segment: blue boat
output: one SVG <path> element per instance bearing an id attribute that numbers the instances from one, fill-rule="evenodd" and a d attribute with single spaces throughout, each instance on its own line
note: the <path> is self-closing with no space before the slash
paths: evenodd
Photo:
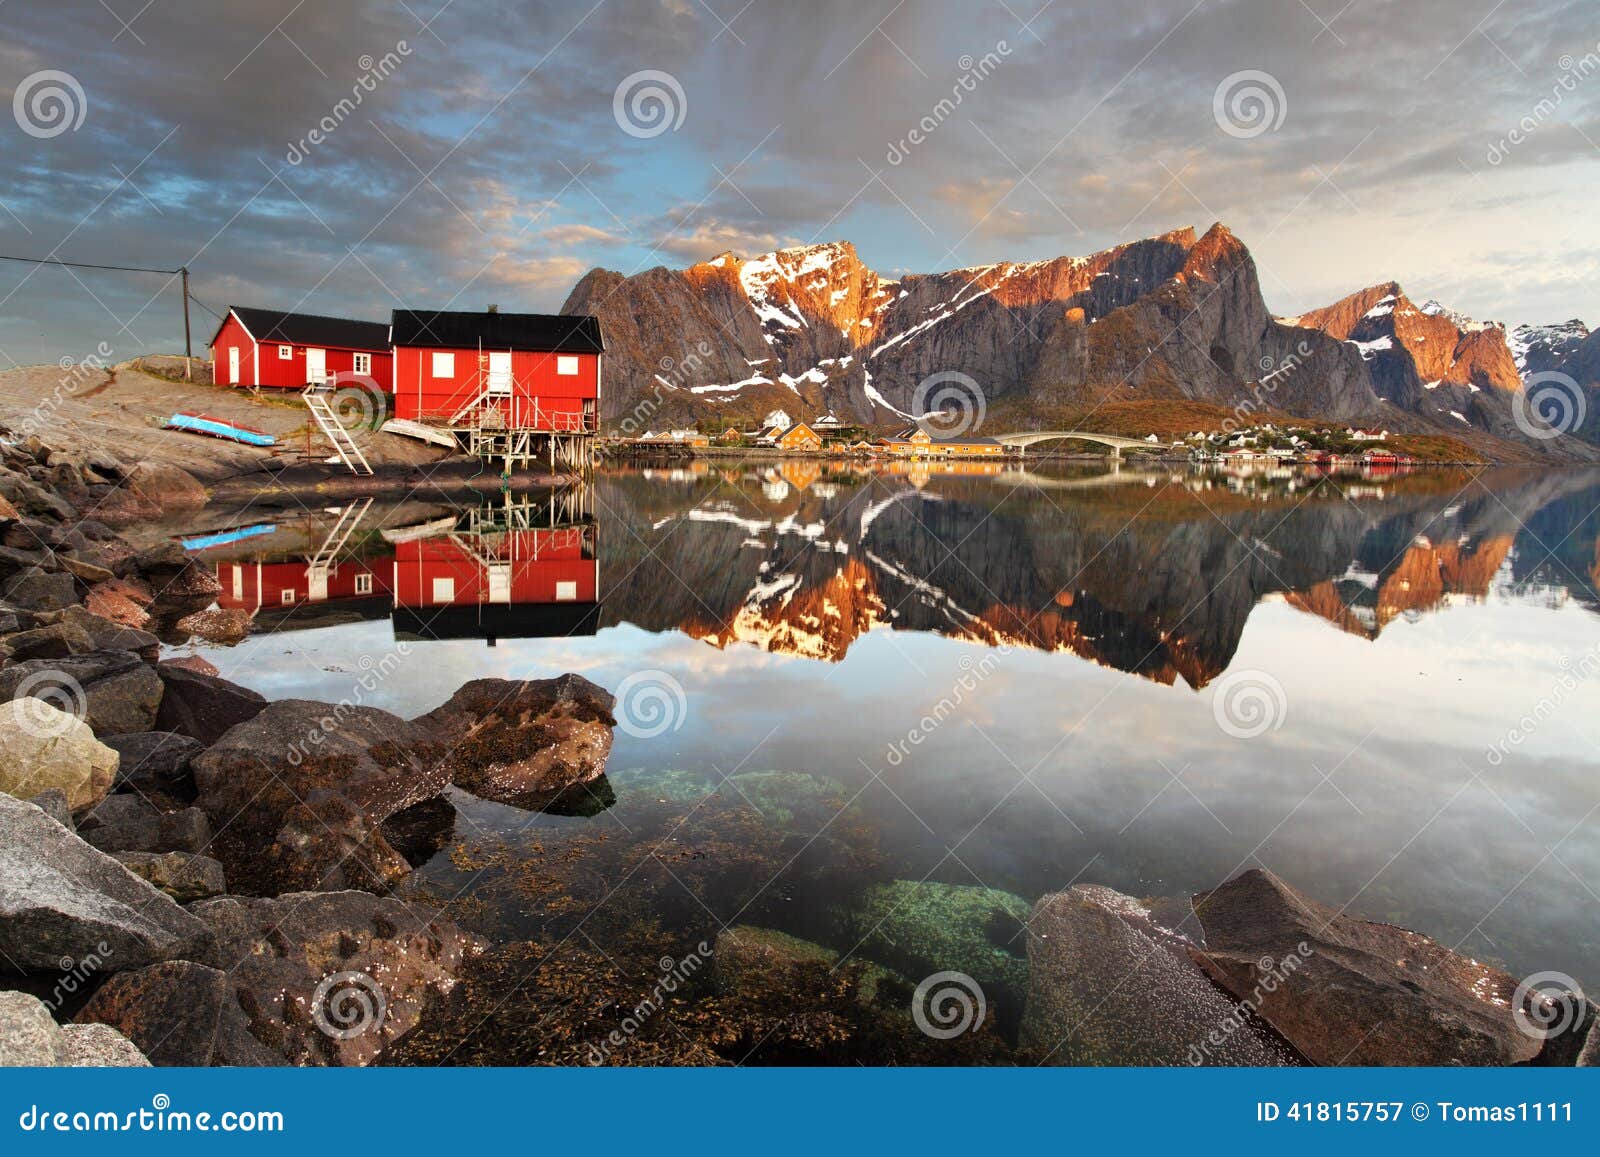
<path id="1" fill-rule="evenodd" d="M 180 430 L 208 436 L 217 437 L 259 447 L 270 447 L 276 444 L 276 438 L 268 433 L 222 419 L 198 413 L 178 412 L 166 421 L 166 428 Z"/>

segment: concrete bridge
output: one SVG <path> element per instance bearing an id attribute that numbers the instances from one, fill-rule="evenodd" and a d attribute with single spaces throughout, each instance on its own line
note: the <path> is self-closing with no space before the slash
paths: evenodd
<path id="1" fill-rule="evenodd" d="M 1024 453 L 1027 447 L 1041 442 L 1071 439 L 1101 444 L 1110 448 L 1114 459 L 1118 459 L 1124 450 L 1164 450 L 1169 448 L 1169 443 L 1148 441 L 1140 439 L 1086 431 L 1029 431 L 996 436 L 995 441 Z"/>

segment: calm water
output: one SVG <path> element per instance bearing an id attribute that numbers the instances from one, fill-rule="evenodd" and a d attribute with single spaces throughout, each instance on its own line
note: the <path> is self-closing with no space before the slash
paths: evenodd
<path id="1" fill-rule="evenodd" d="M 434 707 L 469 677 L 581 674 L 624 695 L 608 781 L 566 815 L 533 814 L 455 794 L 455 825 L 408 886 L 498 942 L 533 941 L 538 962 L 568 947 L 636 991 L 655 978 L 630 974 L 633 947 L 711 940 L 725 923 L 778 928 L 899 969 L 914 983 L 943 964 L 911 931 L 868 937 L 858 911 L 869 886 L 895 880 L 989 888 L 1029 903 L 1078 881 L 1145 896 L 1185 895 L 1264 865 L 1315 898 L 1365 917 L 1404 924 L 1520 975 L 1555 968 L 1600 988 L 1600 560 L 1600 475 L 1569 471 L 1318 479 L 1214 474 L 864 474 L 788 465 L 611 474 L 556 510 L 476 512 L 420 507 L 323 512 L 274 522 L 216 517 L 218 528 L 255 528 L 238 541 L 193 545 L 221 570 L 226 601 L 257 606 L 260 633 L 237 647 L 201 649 L 225 674 L 270 696 L 348 699 L 354 676 L 421 634 L 462 636 L 413 642 L 366 702 L 409 716 Z M 486 1059 L 532 1060 L 532 1038 L 513 1037 Z M 941 920 L 927 888 L 899 919 Z M 1023 951 L 1003 927 L 984 931 L 999 954 Z M 325 578 L 305 573 L 320 552 L 338 559 Z"/>

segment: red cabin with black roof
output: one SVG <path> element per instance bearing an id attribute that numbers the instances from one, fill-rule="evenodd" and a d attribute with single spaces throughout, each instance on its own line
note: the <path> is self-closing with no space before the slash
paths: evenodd
<path id="1" fill-rule="evenodd" d="M 597 430 L 604 344 L 599 319 L 589 316 L 395 310 L 389 331 L 395 354 L 395 417 L 454 427 L 494 425 L 507 429 L 586 434 Z"/>
<path id="2" fill-rule="evenodd" d="M 388 327 L 383 323 L 245 307 L 231 307 L 211 342 L 214 380 L 219 385 L 300 390 L 313 383 L 370 379 L 385 393 L 392 392 L 393 364 Z"/>

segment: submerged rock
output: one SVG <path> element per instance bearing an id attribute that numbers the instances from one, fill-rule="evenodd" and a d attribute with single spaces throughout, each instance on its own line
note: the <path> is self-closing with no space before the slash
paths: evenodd
<path id="1" fill-rule="evenodd" d="M 801 993 L 808 989 L 819 973 L 840 974 L 855 984 L 857 997 L 865 1005 L 876 1005 L 901 1014 L 908 1014 L 913 986 L 898 974 L 865 960 L 854 960 L 841 965 L 839 952 L 777 930 L 748 925 L 725 928 L 716 938 L 713 955 L 714 977 L 721 990 L 749 994 L 782 992 Z"/>
<path id="2" fill-rule="evenodd" d="M 34 805 L 0 794 L 0 957 L 25 970 L 56 970 L 63 959 L 99 958 L 102 969 L 134 969 L 154 962 L 183 957 L 206 958 L 213 946 L 210 931 L 171 899 L 56 822 Z"/>
<path id="3" fill-rule="evenodd" d="M 314 888 L 386 887 L 411 871 L 404 858 L 385 840 L 378 827 L 391 816 L 437 796 L 449 786 L 449 773 L 434 733 L 376 708 L 335 706 L 306 700 L 282 700 L 266 706 L 250 719 L 235 726 L 192 763 L 199 805 L 218 827 L 217 849 L 235 886 L 266 893 Z"/>
<path id="4" fill-rule="evenodd" d="M 478 679 L 465 684 L 443 705 L 413 721 L 433 733 L 445 749 L 444 760 L 452 783 L 483 799 L 528 806 L 551 800 L 575 786 L 598 778 L 604 773 L 615 724 L 612 695 L 583 677 L 570 674 L 547 680 Z"/>
<path id="5" fill-rule="evenodd" d="M 1080 885 L 1040 899 L 1029 918 L 1027 942 L 1029 985 L 1019 1044 L 1037 1063 L 1061 1065 L 1294 1065 L 1300 1061 L 1253 1017 L 1208 980 L 1187 954 L 1193 942 L 1156 922 L 1144 904 L 1106 887 Z"/>
<path id="6" fill-rule="evenodd" d="M 97 740 L 88 724 L 43 699 L 30 697 L 0 703 L 0 791 L 25 799 L 54 788 L 64 793 L 70 811 L 80 811 L 98 804 L 111 790 L 120 762 L 119 753 Z"/>
<path id="7" fill-rule="evenodd" d="M 1333 1065 L 1503 1065 L 1529 1061 L 1539 1054 L 1543 1041 L 1519 1029 L 1513 1008 L 1518 980 L 1500 971 L 1452 952 L 1427 936 L 1399 927 L 1356 919 L 1303 896 L 1270 874 L 1253 868 L 1218 888 L 1194 896 L 1194 910 L 1204 930 L 1205 948 L 1194 959 L 1215 981 L 1237 997 L 1259 1000 L 1260 1015 L 1312 1062 Z M 1263 984 L 1274 970 L 1283 978 L 1267 992 Z M 1292 956 L 1298 963 L 1291 972 L 1282 964 Z"/>
<path id="8" fill-rule="evenodd" d="M 202 902 L 192 910 L 217 933 L 221 957 L 254 1036 L 290 1063 L 298 1065 L 368 1065 L 391 1043 L 416 1028 L 429 997 L 450 992 L 466 959 L 480 952 L 483 946 L 449 920 L 422 905 L 348 891 L 322 894 L 292 894 L 273 899 L 246 900 L 226 898 Z"/>
<path id="9" fill-rule="evenodd" d="M 994 889 L 926 881 L 897 880 L 867 888 L 848 911 L 839 916 L 834 942 L 859 946 L 855 951 L 897 970 L 915 983 L 936 972 L 955 971 L 972 978 L 983 988 L 986 1000 L 1007 1027 L 1015 1027 L 1029 985 L 1025 923 L 1031 909 L 1020 896 Z"/>

